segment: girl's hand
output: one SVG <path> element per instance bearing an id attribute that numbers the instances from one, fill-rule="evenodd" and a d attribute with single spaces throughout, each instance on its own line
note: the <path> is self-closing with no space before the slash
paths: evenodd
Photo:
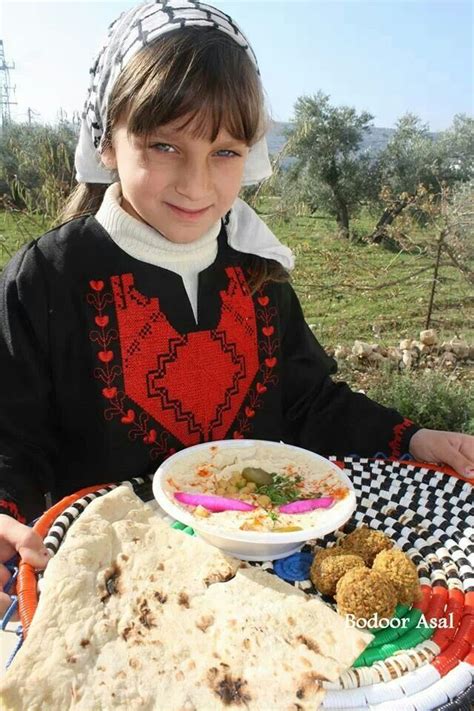
<path id="1" fill-rule="evenodd" d="M 10 571 L 2 564 L 10 560 L 17 552 L 23 560 L 37 569 L 45 569 L 50 556 L 40 536 L 29 527 L 19 522 L 11 516 L 0 514 L 0 617 L 2 617 L 10 605 L 11 601 L 9 594 L 3 592 L 3 588 L 10 577 Z M 9 593 L 15 593 L 12 589 Z"/>
<path id="2" fill-rule="evenodd" d="M 410 453 L 416 460 L 431 463 L 439 463 L 451 466 L 457 473 L 468 478 L 474 479 L 474 436 L 458 433 L 425 429 L 421 429 L 412 436 L 409 446 Z"/>

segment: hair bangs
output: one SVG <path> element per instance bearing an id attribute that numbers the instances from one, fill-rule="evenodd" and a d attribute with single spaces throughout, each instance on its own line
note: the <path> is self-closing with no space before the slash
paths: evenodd
<path id="1" fill-rule="evenodd" d="M 187 131 L 197 138 L 205 138 L 214 143 L 222 127 L 234 138 L 250 146 L 257 142 L 265 132 L 264 103 L 260 80 L 254 66 L 242 48 L 231 38 L 216 29 L 186 28 L 173 33 L 146 47 L 133 58 L 122 72 L 113 89 L 109 102 L 108 138 L 118 122 L 126 119 L 128 133 L 146 137 L 161 126 L 173 123 L 177 130 Z"/>

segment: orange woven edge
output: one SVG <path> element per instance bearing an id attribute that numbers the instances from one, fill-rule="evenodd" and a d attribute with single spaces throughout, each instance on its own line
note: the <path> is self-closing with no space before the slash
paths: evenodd
<path id="1" fill-rule="evenodd" d="M 17 591 L 19 611 L 19 615 L 22 626 L 22 634 L 24 640 L 27 636 L 31 622 L 35 613 L 38 603 L 36 571 L 30 564 L 20 561 L 17 583 Z M 88 494 L 99 490 L 111 484 L 104 484 L 85 488 L 71 495 L 65 497 L 50 508 L 42 515 L 32 529 L 44 539 L 55 519 L 67 508 L 78 499 Z"/>

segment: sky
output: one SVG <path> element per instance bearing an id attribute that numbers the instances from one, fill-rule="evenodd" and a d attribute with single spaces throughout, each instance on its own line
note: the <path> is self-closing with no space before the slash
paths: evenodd
<path id="1" fill-rule="evenodd" d="M 391 128 L 405 112 L 415 113 L 434 131 L 448 129 L 456 113 L 473 113 L 473 3 L 468 0 L 233 0 L 210 0 L 212 4 L 231 15 L 247 35 L 256 53 L 272 117 L 279 122 L 293 119 L 295 102 L 299 96 L 315 94 L 319 89 L 330 96 L 332 105 L 346 105 L 371 112 L 375 126 Z M 30 107 L 36 120 L 54 123 L 61 108 L 70 119 L 74 111 L 82 111 L 88 84 L 88 71 L 104 37 L 109 23 L 138 2 L 46 0 L 0 0 L 0 37 L 3 41 L 7 63 L 16 65 L 10 72 L 11 85 L 16 85 L 11 113 L 15 120 L 26 120 Z"/>

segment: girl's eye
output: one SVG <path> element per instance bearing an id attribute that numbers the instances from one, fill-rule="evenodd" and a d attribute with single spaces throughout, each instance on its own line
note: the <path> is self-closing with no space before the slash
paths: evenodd
<path id="1" fill-rule="evenodd" d="M 171 151 L 167 149 L 170 149 L 174 150 L 174 149 L 170 144 L 160 143 L 156 143 L 151 146 L 152 149 L 156 149 L 159 152 L 165 153 L 169 153 Z"/>
<path id="2" fill-rule="evenodd" d="M 238 156 L 240 155 L 235 152 L 231 150 L 223 149 L 217 152 L 218 153 L 222 154 L 223 153 L 228 155 L 222 156 L 223 157 L 231 157 Z"/>
<path id="3" fill-rule="evenodd" d="M 175 152 L 174 147 L 169 144 L 163 143 L 156 143 L 151 146 L 151 148 L 156 150 L 160 153 L 168 153 Z M 229 149 L 223 149 L 216 152 L 219 157 L 223 157 L 225 158 L 230 157 L 239 156 L 239 154 Z"/>

